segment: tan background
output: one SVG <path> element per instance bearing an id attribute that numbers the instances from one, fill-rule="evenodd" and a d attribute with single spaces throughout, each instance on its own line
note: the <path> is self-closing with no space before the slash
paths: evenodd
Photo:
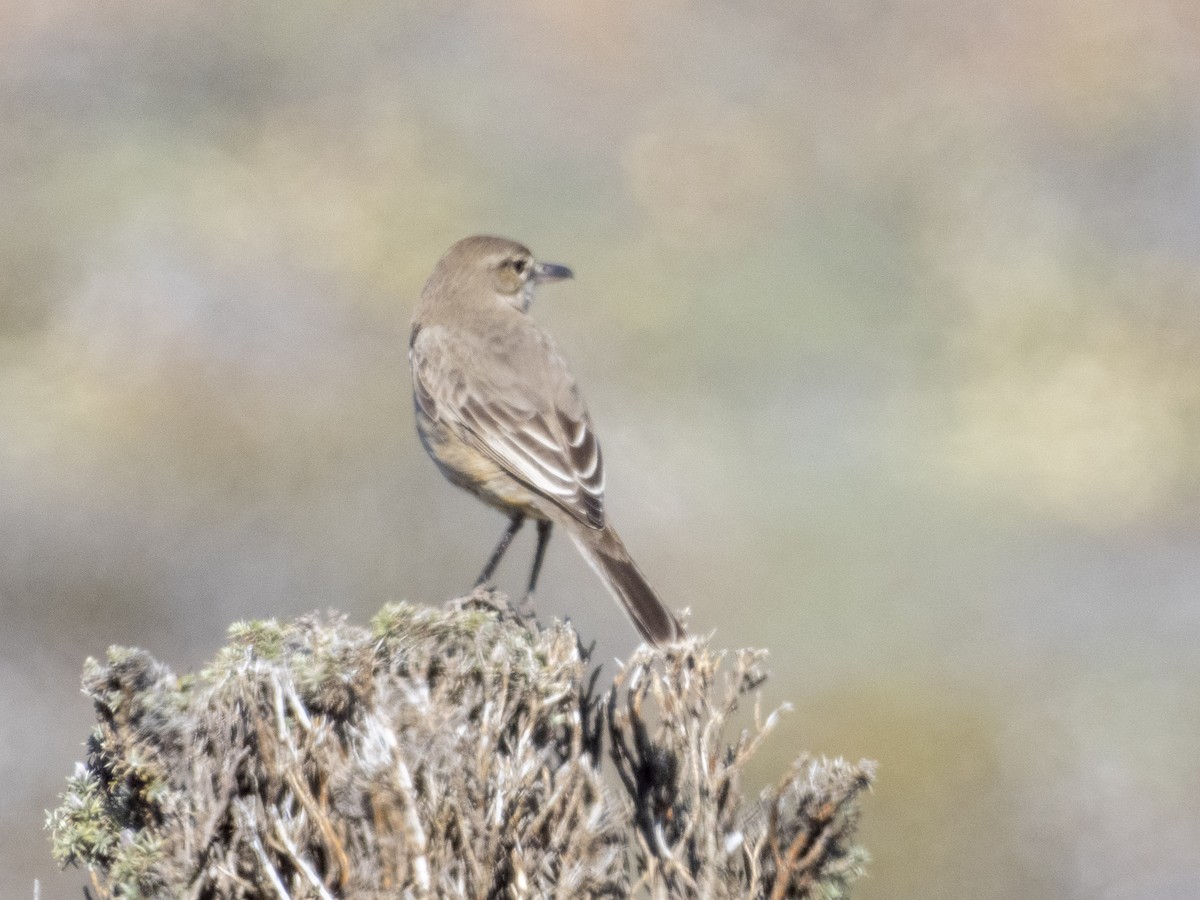
<path id="1" fill-rule="evenodd" d="M 78 874 L 56 875 L 40 825 L 88 733 L 90 712 L 77 687 L 82 659 L 114 643 L 142 645 L 181 670 L 203 663 L 233 620 L 336 606 L 360 623 L 391 598 L 438 602 L 470 585 L 503 521 L 445 484 L 421 453 L 412 430 L 405 345 L 412 303 L 439 253 L 476 230 L 512 235 L 578 272 L 534 307 L 571 355 L 605 444 L 613 518 L 660 591 L 724 644 L 772 648 L 771 699 L 796 705 L 755 776 L 765 780 L 799 748 L 881 761 L 879 787 L 867 803 L 864 838 L 876 858 L 860 898 L 1191 898 L 1200 894 L 1200 552 L 1200 7 L 1192 0 L 643 2 L 494 4 L 247 2 L 104 3 L 49 0 L 0 6 L 0 896 L 77 897 Z M 552 544 L 540 605 L 599 637 L 602 660 L 629 651 L 634 634 L 565 540 Z M 532 546 L 525 534 L 501 581 L 518 587 Z"/>

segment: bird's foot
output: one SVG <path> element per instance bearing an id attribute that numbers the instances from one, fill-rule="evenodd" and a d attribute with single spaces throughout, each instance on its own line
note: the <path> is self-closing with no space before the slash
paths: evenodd
<path id="1" fill-rule="evenodd" d="M 470 609 L 486 608 L 502 614 L 514 612 L 513 608 L 507 596 L 484 583 L 479 583 L 474 586 L 469 594 L 451 600 L 448 604 L 448 608 L 458 611 Z"/>
<path id="2" fill-rule="evenodd" d="M 451 610 L 460 611 L 484 609 L 496 613 L 499 618 L 514 621 L 532 634 L 537 635 L 541 630 L 536 618 L 531 595 L 527 595 L 518 603 L 514 603 L 506 594 L 484 585 L 477 585 L 468 595 L 451 600 L 446 606 Z"/>
<path id="3" fill-rule="evenodd" d="M 534 594 L 531 592 L 527 592 L 515 608 L 517 615 L 523 618 L 532 619 L 536 619 L 536 608 L 534 602 Z"/>

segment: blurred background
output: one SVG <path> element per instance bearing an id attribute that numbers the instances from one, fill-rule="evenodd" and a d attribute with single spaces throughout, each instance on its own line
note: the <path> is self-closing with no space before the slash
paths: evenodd
<path id="1" fill-rule="evenodd" d="M 0 896 L 78 897 L 79 872 L 56 873 L 41 826 L 89 732 L 92 712 L 77 688 L 82 661 L 113 643 L 145 647 L 179 671 L 203 665 L 232 621 L 335 607 L 362 624 L 387 600 L 439 603 L 468 589 L 505 521 L 441 479 L 412 430 L 406 338 L 413 305 L 439 254 L 466 233 L 499 232 L 575 269 L 578 280 L 544 290 L 534 312 L 557 335 L 583 386 L 607 454 L 610 512 L 651 580 L 721 645 L 771 648 L 770 701 L 795 704 L 754 773 L 760 788 L 801 749 L 881 762 L 861 836 L 875 859 L 858 898 L 1192 898 L 1200 894 L 1200 256 L 1200 7 L 1192 0 L 960 0 L 601 3 L 118 3 L 47 0 L 0 7 Z M 569 615 L 606 661 L 632 650 L 635 634 L 572 547 L 554 540 L 538 602 L 544 616 Z M 522 587 L 533 538 L 524 533 L 499 576 L 510 590 Z"/>

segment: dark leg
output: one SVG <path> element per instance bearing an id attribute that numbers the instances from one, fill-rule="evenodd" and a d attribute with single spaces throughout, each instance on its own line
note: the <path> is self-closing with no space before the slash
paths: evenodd
<path id="1" fill-rule="evenodd" d="M 552 523 L 548 520 L 537 520 L 537 542 L 534 560 L 526 594 L 527 599 L 534 594 L 537 582 L 552 529 Z"/>
<path id="2" fill-rule="evenodd" d="M 523 513 L 515 513 L 512 517 L 508 526 L 484 567 L 474 586 L 477 588 L 485 584 L 492 576 L 496 568 L 504 555 L 512 540 L 523 524 L 525 517 Z"/>

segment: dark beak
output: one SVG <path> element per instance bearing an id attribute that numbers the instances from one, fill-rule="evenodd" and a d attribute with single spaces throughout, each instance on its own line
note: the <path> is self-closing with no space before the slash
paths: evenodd
<path id="1" fill-rule="evenodd" d="M 573 278 L 573 273 L 571 269 L 562 265 L 551 263 L 538 262 L 533 267 L 533 282 L 538 283 L 552 282 Z"/>

